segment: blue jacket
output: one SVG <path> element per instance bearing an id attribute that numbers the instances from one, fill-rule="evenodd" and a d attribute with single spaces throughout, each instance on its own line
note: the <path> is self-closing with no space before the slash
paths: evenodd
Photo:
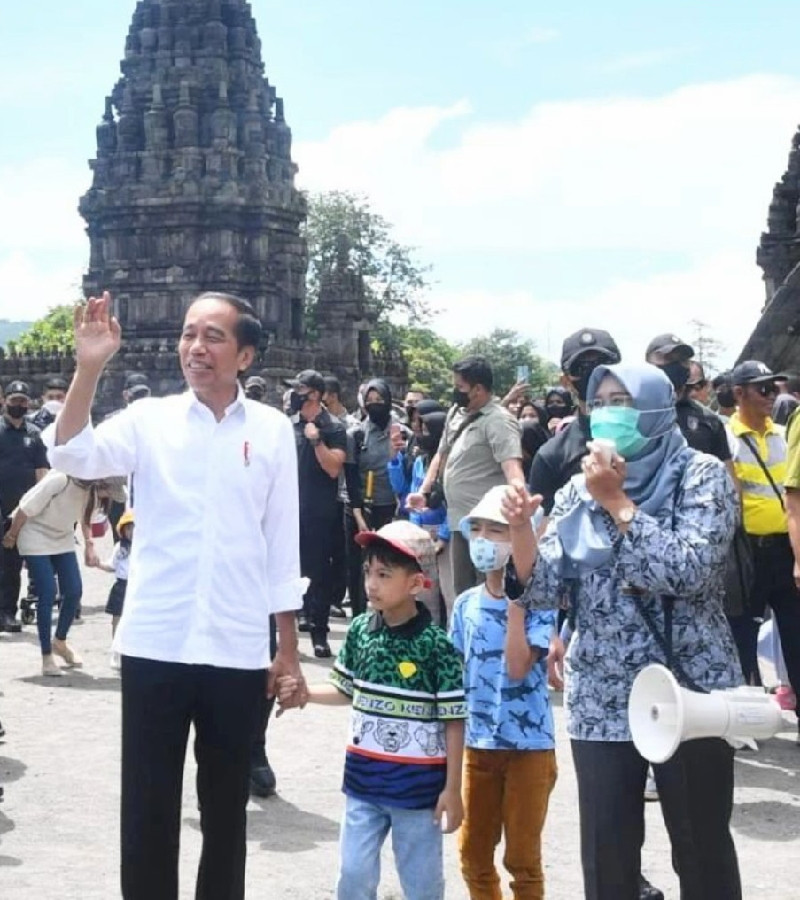
<path id="1" fill-rule="evenodd" d="M 423 526 L 438 526 L 438 538 L 443 541 L 450 541 L 450 529 L 447 523 L 447 511 L 444 505 L 437 509 L 420 512 L 406 509 L 406 498 L 408 494 L 418 492 L 423 483 L 426 473 L 426 463 L 423 457 L 416 457 L 412 467 L 410 477 L 408 476 L 405 461 L 405 454 L 400 451 L 395 458 L 388 463 L 388 473 L 393 491 L 400 497 L 401 510 L 406 511 L 412 524 Z"/>

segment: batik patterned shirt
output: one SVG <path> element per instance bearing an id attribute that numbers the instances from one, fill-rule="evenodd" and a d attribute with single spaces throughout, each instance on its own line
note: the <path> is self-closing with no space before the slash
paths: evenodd
<path id="1" fill-rule="evenodd" d="M 331 674 L 331 682 L 352 700 L 351 733 L 346 755 L 343 790 L 347 794 L 368 802 L 411 809 L 434 808 L 445 785 L 447 758 L 445 739 L 445 722 L 466 718 L 461 658 L 442 629 L 433 624 L 428 610 L 418 602 L 416 618 L 396 628 L 386 625 L 379 613 L 371 611 L 354 618 Z"/>
<path id="2" fill-rule="evenodd" d="M 725 562 L 734 529 L 737 506 L 736 492 L 723 464 L 713 457 L 692 452 L 676 492 L 674 507 L 655 517 L 637 509 L 625 535 L 618 531 L 609 515 L 607 525 L 614 534 L 614 549 L 610 564 L 580 577 L 571 587 L 563 580 L 563 550 L 555 528 L 559 519 L 581 502 L 574 478 L 559 492 L 547 530 L 540 542 L 539 555 L 533 575 L 519 603 L 530 607 L 553 608 L 565 594 L 570 597 L 575 626 L 565 662 L 566 684 L 565 703 L 568 733 L 573 739 L 595 741 L 631 741 L 627 715 L 628 697 L 636 674 L 649 664 L 667 662 L 639 607 L 647 607 L 661 635 L 665 633 L 663 597 L 675 597 L 672 629 L 674 673 L 681 682 L 680 670 L 700 688 L 711 690 L 738 686 L 743 680 L 736 650 L 722 607 L 722 591 Z"/>

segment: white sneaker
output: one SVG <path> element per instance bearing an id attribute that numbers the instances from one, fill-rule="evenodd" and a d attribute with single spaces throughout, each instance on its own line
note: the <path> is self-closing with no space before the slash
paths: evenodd
<path id="1" fill-rule="evenodd" d="M 644 799 L 648 802 L 655 802 L 659 801 L 659 797 L 658 790 L 652 769 L 649 769 L 644 792 Z"/>
<path id="2" fill-rule="evenodd" d="M 113 671 L 118 672 L 121 670 L 121 657 L 119 653 L 112 651 L 110 655 L 109 662 L 110 667 Z"/>
<path id="3" fill-rule="evenodd" d="M 60 677 L 64 674 L 61 669 L 57 664 L 52 654 L 50 655 L 43 655 L 42 660 L 42 672 L 43 676 L 54 677 Z"/>

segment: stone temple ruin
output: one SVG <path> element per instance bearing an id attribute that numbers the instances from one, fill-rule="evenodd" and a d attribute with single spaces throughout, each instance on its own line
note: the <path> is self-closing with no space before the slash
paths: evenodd
<path id="1" fill-rule="evenodd" d="M 786 172 L 774 188 L 772 201 L 769 207 L 767 231 L 762 235 L 756 259 L 764 274 L 766 301 L 761 318 L 739 358 L 765 361 L 774 371 L 800 373 L 800 128 L 793 138 Z"/>
<path id="2" fill-rule="evenodd" d="M 122 75 L 109 96 L 97 132 L 97 157 L 91 161 L 92 185 L 79 203 L 90 241 L 89 267 L 82 284 L 86 297 L 110 290 L 123 333 L 123 350 L 112 363 L 98 396 L 98 414 L 117 406 L 126 374 L 146 371 L 156 394 L 178 391 L 184 386 L 175 350 L 185 307 L 194 296 L 209 289 L 237 294 L 253 302 L 270 338 L 252 369 L 278 388 L 281 379 L 307 366 L 337 375 L 350 390 L 366 375 L 382 375 L 398 390 L 406 379 L 401 358 L 374 358 L 370 339 L 371 319 L 365 306 L 363 282 L 350 264 L 347 247 L 342 245 L 337 264 L 322 276 L 317 319 L 319 341 L 308 341 L 304 319 L 307 252 L 300 228 L 306 217 L 306 198 L 294 185 L 297 168 L 292 159 L 292 134 L 285 118 L 284 103 L 265 76 L 260 42 L 250 3 L 240 0 L 141 0 L 136 4 L 121 66 Z M 51 374 L 70 374 L 72 358 L 8 356 L 0 362 L 3 380 L 19 376 L 38 384 Z"/>

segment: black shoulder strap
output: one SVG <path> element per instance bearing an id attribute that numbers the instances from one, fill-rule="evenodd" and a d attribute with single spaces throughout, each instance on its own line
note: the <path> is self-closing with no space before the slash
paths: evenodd
<path id="1" fill-rule="evenodd" d="M 783 495 L 777 486 L 767 466 L 761 457 L 755 444 L 747 433 L 740 436 L 753 454 L 777 497 L 783 510 L 785 511 L 785 504 Z"/>

